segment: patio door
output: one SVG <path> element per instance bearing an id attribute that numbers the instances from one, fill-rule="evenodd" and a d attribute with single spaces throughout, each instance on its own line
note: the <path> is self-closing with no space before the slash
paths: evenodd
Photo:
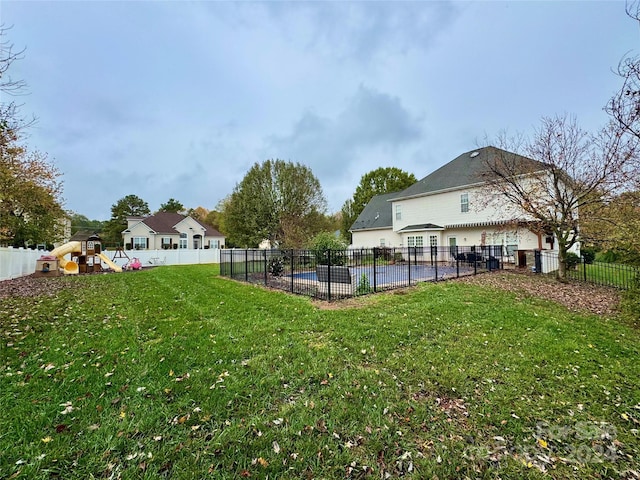
<path id="1" fill-rule="evenodd" d="M 455 258 L 455 256 L 457 252 L 457 237 L 453 236 L 448 236 L 448 241 L 450 254 L 452 258 Z"/>

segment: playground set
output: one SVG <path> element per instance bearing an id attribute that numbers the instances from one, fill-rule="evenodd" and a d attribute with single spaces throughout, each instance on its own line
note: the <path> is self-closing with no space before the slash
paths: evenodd
<path id="1" fill-rule="evenodd" d="M 57 276 L 61 274 L 73 275 L 106 271 L 121 272 L 125 269 L 137 270 L 141 269 L 141 262 L 136 258 L 130 259 L 122 249 L 117 249 L 112 260 L 102 251 L 100 238 L 94 234 L 79 234 L 73 236 L 70 241 L 54 249 L 47 255 L 41 256 L 36 262 L 35 276 Z M 126 258 L 127 262 L 122 268 L 113 261 L 117 258 Z M 108 268 L 102 267 L 103 262 Z M 70 254 L 70 259 L 65 258 Z"/>

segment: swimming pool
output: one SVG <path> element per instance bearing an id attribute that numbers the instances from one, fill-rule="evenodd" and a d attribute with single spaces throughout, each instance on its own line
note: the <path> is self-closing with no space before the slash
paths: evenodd
<path id="1" fill-rule="evenodd" d="M 417 265 L 397 264 L 395 265 L 376 266 L 375 271 L 375 284 L 382 285 L 413 281 L 430 281 L 436 279 L 436 273 L 438 278 L 445 276 L 455 276 L 457 272 L 456 267 L 446 266 L 440 265 L 436 267 L 429 265 Z M 374 279 L 374 269 L 370 266 L 360 266 L 358 267 L 350 267 L 351 273 L 357 281 L 365 274 L 369 282 L 373 285 Z M 316 271 L 306 271 L 292 274 L 294 279 L 298 279 L 312 281 L 318 281 Z"/>

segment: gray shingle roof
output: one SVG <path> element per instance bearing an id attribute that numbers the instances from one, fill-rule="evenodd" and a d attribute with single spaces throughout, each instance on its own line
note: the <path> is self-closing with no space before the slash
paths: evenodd
<path id="1" fill-rule="evenodd" d="M 487 162 L 501 156 L 522 165 L 523 172 L 546 168 L 545 164 L 492 146 L 472 150 L 464 153 L 420 180 L 401 192 L 396 192 L 373 197 L 351 227 L 350 231 L 392 227 L 393 223 L 391 200 L 397 200 L 425 195 L 442 191 L 480 184 L 484 182 L 483 175 L 487 170 Z M 443 228 L 436 225 L 428 224 L 422 224 L 427 228 Z M 416 224 L 403 229 L 415 229 Z"/>
<path id="2" fill-rule="evenodd" d="M 399 232 L 415 231 L 426 230 L 442 230 L 445 228 L 444 227 L 430 223 L 427 223 L 423 224 L 409 225 L 399 230 Z"/>
<path id="3" fill-rule="evenodd" d="M 398 192 L 391 193 L 374 196 L 369 202 L 354 222 L 350 231 L 381 228 L 387 228 L 392 226 L 392 204 L 389 200 L 398 195 Z"/>
<path id="4" fill-rule="evenodd" d="M 536 169 L 544 168 L 544 164 L 528 158 L 492 146 L 488 146 L 466 152 L 436 170 L 403 191 L 397 194 L 396 198 L 401 199 L 433 193 L 440 191 L 475 185 L 483 182 L 483 173 L 486 173 L 486 164 L 497 156 L 510 156 L 510 162 L 514 159 L 523 164 L 529 171 L 533 165 Z"/>
<path id="5" fill-rule="evenodd" d="M 157 233 L 176 234 L 175 225 L 188 217 L 179 213 L 165 212 L 160 212 L 156 214 L 142 219 L 141 221 L 151 229 Z M 197 222 L 206 229 L 205 236 L 223 236 L 220 232 L 211 226 L 201 222 Z"/>

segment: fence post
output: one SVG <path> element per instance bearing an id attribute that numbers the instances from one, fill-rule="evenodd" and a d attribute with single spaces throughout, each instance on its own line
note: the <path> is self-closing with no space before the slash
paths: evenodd
<path id="1" fill-rule="evenodd" d="M 437 260 L 438 253 L 436 249 L 435 263 L 434 264 L 433 253 L 434 251 L 432 246 L 431 251 L 431 261 L 435 268 L 435 279 L 437 282 L 438 278 L 438 258 Z"/>
<path id="2" fill-rule="evenodd" d="M 374 294 L 377 290 L 375 289 L 377 288 L 376 277 L 376 248 L 374 248 L 373 251 L 373 288 Z"/>
<path id="3" fill-rule="evenodd" d="M 586 262 L 584 257 L 581 257 L 583 268 L 583 273 L 584 281 L 587 282 L 587 271 Z"/>
<path id="4" fill-rule="evenodd" d="M 473 256 L 470 258 L 473 258 L 474 268 L 474 275 L 477 275 L 477 260 L 475 244 L 472 248 Z"/>
<path id="5" fill-rule="evenodd" d="M 245 282 L 248 282 L 248 249 L 245 249 Z"/>
<path id="6" fill-rule="evenodd" d="M 407 256 L 408 260 L 408 286 L 412 285 L 411 284 L 411 251 L 410 247 L 406 247 L 408 248 Z"/>
<path id="7" fill-rule="evenodd" d="M 264 277 L 265 287 L 268 283 L 268 271 L 267 273 L 268 268 L 267 255 L 267 251 L 268 250 L 264 249 Z"/>
<path id="8" fill-rule="evenodd" d="M 294 289 L 294 272 L 295 274 L 294 265 L 294 251 L 295 250 L 291 249 L 291 254 L 290 258 L 291 264 L 291 293 L 293 293 Z"/>
<path id="9" fill-rule="evenodd" d="M 457 244 L 455 247 L 455 256 L 454 256 L 456 263 L 456 277 L 458 278 L 460 277 L 459 270 L 459 250 Z"/>
<path id="10" fill-rule="evenodd" d="M 332 300 L 331 299 L 331 249 L 328 249 L 327 254 L 328 254 L 327 261 L 327 279 L 328 283 L 327 288 L 327 293 L 328 301 Z"/>

